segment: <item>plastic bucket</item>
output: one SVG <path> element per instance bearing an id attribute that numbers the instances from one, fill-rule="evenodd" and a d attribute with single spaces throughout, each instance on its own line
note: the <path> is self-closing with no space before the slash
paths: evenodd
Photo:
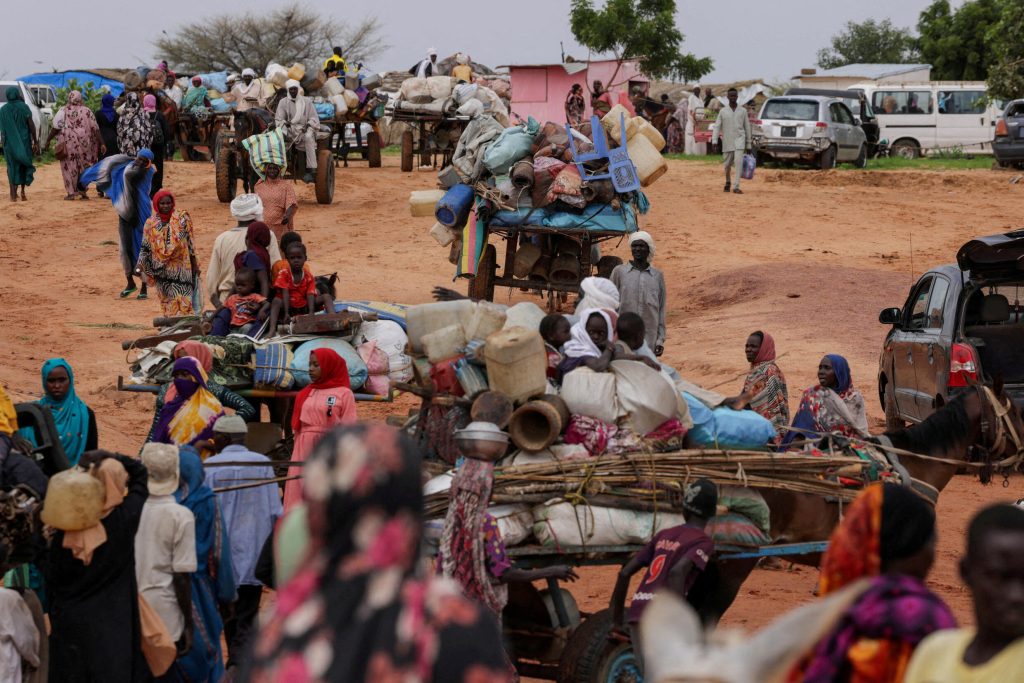
<path id="1" fill-rule="evenodd" d="M 436 205 L 435 214 L 437 221 L 443 225 L 453 228 L 458 228 L 464 226 L 467 220 L 473 203 L 474 194 L 473 187 L 460 183 L 450 188 Z"/>

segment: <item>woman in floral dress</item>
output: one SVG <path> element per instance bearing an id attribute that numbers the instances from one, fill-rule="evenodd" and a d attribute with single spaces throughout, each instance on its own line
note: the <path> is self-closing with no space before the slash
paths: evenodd
<path id="1" fill-rule="evenodd" d="M 83 95 L 78 91 L 73 89 L 68 95 L 67 104 L 54 116 L 53 125 L 45 146 L 47 148 L 54 137 L 58 137 L 58 146 L 63 146 L 64 156 L 59 162 L 63 181 L 66 193 L 65 200 L 73 200 L 77 197 L 88 199 L 86 191 L 80 188 L 78 183 L 80 174 L 94 164 L 106 151 L 94 114 L 83 102 Z"/>
<path id="2" fill-rule="evenodd" d="M 154 214 L 148 218 L 143 229 L 143 238 L 137 268 L 157 289 L 163 315 L 167 317 L 197 315 L 202 309 L 199 279 L 200 272 L 194 246 L 193 227 L 189 213 L 184 210 L 175 210 L 174 196 L 170 191 L 162 190 L 153 197 Z"/>

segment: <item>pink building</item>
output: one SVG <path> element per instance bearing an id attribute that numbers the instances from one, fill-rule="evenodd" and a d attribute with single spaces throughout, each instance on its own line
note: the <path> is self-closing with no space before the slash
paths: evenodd
<path id="1" fill-rule="evenodd" d="M 524 119 L 531 115 L 541 123 L 549 121 L 563 124 L 566 120 L 564 106 L 566 98 L 573 84 L 580 84 L 584 89 L 587 119 L 592 113 L 590 106 L 590 90 L 594 80 L 600 80 L 607 89 L 609 82 L 615 84 L 610 89 L 613 95 L 613 101 L 618 101 L 617 93 L 628 94 L 634 86 L 639 86 L 646 93 L 650 79 L 640 74 L 637 61 L 596 60 L 589 62 L 575 62 L 533 65 L 508 65 L 512 92 L 511 111 Z"/>

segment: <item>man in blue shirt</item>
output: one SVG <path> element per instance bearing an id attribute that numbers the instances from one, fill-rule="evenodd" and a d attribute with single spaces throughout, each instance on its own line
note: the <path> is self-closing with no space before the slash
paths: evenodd
<path id="1" fill-rule="evenodd" d="M 238 594 L 238 598 L 233 610 L 223 610 L 224 634 L 228 645 L 228 669 L 237 665 L 244 654 L 258 614 L 263 587 L 253 574 L 262 547 L 282 513 L 280 490 L 276 482 L 217 493 L 227 531 Z M 217 453 L 205 460 L 206 474 L 205 483 L 213 489 L 234 488 L 256 481 L 273 479 L 275 475 L 269 458 L 246 449 L 245 443 L 248 427 L 240 417 L 233 415 L 220 417 L 214 425 L 213 445 Z M 265 467 L 243 464 L 228 464 L 224 463 L 266 463 Z"/>

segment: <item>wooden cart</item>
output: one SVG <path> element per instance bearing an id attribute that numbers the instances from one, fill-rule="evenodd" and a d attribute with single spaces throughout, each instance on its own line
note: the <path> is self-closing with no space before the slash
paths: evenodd
<path id="1" fill-rule="evenodd" d="M 393 122 L 406 124 L 401 137 L 401 171 L 410 173 L 414 167 L 414 159 L 419 157 L 419 165 L 437 168 L 450 164 L 453 153 L 460 137 L 471 117 L 454 114 L 454 106 L 440 109 L 400 102 L 387 109 L 387 114 Z"/>

